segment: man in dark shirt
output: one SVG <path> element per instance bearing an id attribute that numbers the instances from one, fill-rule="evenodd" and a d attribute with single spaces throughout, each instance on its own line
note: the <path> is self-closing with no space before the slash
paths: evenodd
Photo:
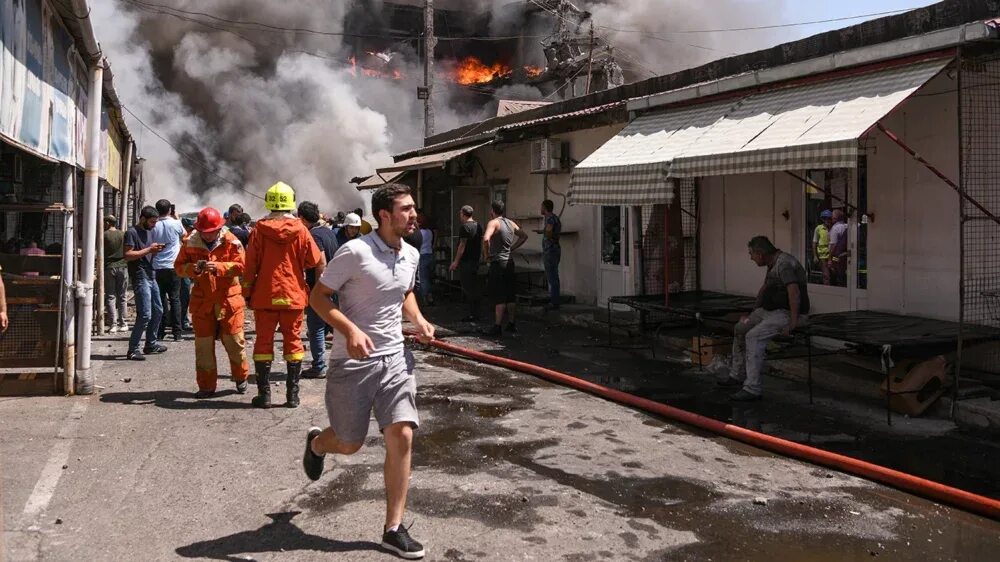
<path id="1" fill-rule="evenodd" d="M 560 290 L 559 265 L 561 258 L 560 236 L 562 227 L 560 217 L 554 213 L 554 202 L 547 199 L 542 202 L 541 210 L 544 221 L 542 247 L 543 252 L 542 259 L 550 296 L 550 303 L 545 310 L 558 310 L 560 305 Z"/>
<path id="2" fill-rule="evenodd" d="M 320 223 L 320 213 L 317 205 L 309 201 L 303 201 L 298 208 L 298 215 L 308 229 L 324 257 L 323 262 L 317 267 L 305 270 L 306 280 L 310 290 L 314 287 L 317 278 L 322 275 L 325 268 L 325 264 L 330 262 L 338 248 L 337 240 L 333 231 Z M 312 365 L 301 373 L 304 378 L 325 378 L 327 369 L 325 359 L 325 340 L 326 334 L 331 332 L 331 328 L 321 319 L 311 307 L 306 307 L 306 313 L 307 333 L 312 361 Z"/>
<path id="3" fill-rule="evenodd" d="M 160 292 L 156 280 L 152 261 L 152 257 L 164 249 L 165 244 L 153 242 L 152 231 L 159 218 L 158 210 L 150 205 L 141 209 L 139 223 L 127 230 L 124 241 L 124 258 L 128 264 L 130 280 L 135 295 L 136 319 L 130 336 L 127 360 L 145 361 L 144 354 L 161 353 L 168 349 L 157 341 L 159 323 L 162 317 L 163 309 Z M 145 346 L 140 353 L 139 346 L 144 330 L 146 335 Z"/>
<path id="4" fill-rule="evenodd" d="M 461 223 L 459 230 L 459 242 L 454 259 L 449 268 L 452 272 L 458 271 L 461 288 L 470 307 L 470 314 L 462 321 L 473 322 L 478 321 L 479 315 L 480 294 L 478 278 L 478 271 L 481 258 L 483 229 L 481 225 L 473 219 L 474 209 L 470 205 L 466 205 L 461 208 L 459 215 Z"/>
<path id="5" fill-rule="evenodd" d="M 767 267 L 764 283 L 758 293 L 755 308 L 749 316 L 743 317 L 734 329 L 733 357 L 729 377 L 718 384 L 724 387 L 743 387 L 729 397 L 735 401 L 753 401 L 762 398 L 763 366 L 766 348 L 771 339 L 780 334 L 787 335 L 804 323 L 810 307 L 807 289 L 808 280 L 806 271 L 793 256 L 779 250 L 765 236 L 756 236 L 748 244 L 750 257 L 759 267 Z"/>
<path id="6" fill-rule="evenodd" d="M 115 216 L 107 215 L 104 219 L 104 232 L 103 241 L 104 249 L 105 301 L 106 319 L 108 331 L 112 333 L 126 330 L 126 308 L 127 266 L 124 256 L 124 237 L 125 233 L 117 228 L 118 224 Z"/>

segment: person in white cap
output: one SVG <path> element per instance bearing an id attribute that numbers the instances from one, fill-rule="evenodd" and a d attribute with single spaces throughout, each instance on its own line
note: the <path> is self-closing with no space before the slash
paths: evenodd
<path id="1" fill-rule="evenodd" d="M 357 213 L 349 213 L 346 216 L 342 227 L 337 230 L 336 235 L 338 247 L 342 246 L 350 240 L 356 238 L 360 235 L 362 226 L 362 219 Z"/>

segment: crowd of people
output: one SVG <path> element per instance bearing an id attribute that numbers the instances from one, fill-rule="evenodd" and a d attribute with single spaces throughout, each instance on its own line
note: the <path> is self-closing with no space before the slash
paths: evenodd
<path id="1" fill-rule="evenodd" d="M 831 210 L 827 209 L 820 212 L 820 221 L 814 229 L 812 243 L 812 255 L 814 263 L 818 263 L 821 271 L 823 285 L 846 286 L 847 282 L 847 267 L 850 254 L 848 246 L 848 227 L 845 214 L 841 209 Z"/>
<path id="2" fill-rule="evenodd" d="M 250 400 L 256 408 L 272 407 L 270 378 L 277 330 L 282 334 L 282 355 L 286 365 L 286 407 L 298 408 L 300 377 L 325 378 L 329 368 L 338 374 L 327 381 L 326 402 L 330 424 L 326 429 L 309 428 L 302 467 L 311 480 L 320 478 L 325 454 L 352 454 L 363 446 L 373 408 L 386 443 L 386 514 L 382 545 L 408 559 L 423 557 L 423 548 L 401 523 L 408 487 L 413 430 L 418 426 L 413 358 L 403 347 L 402 320 L 404 316 L 416 327 L 418 340 L 429 342 L 435 330 L 420 312 L 416 295 L 423 250 L 434 247 L 431 230 L 418 228 L 417 212 L 408 187 L 391 183 L 373 194 L 372 205 L 379 229 L 362 219 L 359 211 L 329 220 L 312 201 L 296 205 L 294 189 L 280 181 L 266 191 L 264 205 L 268 213 L 255 222 L 236 204 L 225 213 L 207 206 L 194 218 L 178 219 L 173 204 L 166 199 L 141 209 L 138 222 L 123 232 L 112 215 L 105 218 L 105 272 L 107 283 L 108 330 L 130 332 L 126 360 L 144 361 L 147 355 L 168 352 L 163 340 L 169 335 L 176 341 L 188 327 L 194 332 L 196 399 L 214 397 L 219 382 L 214 343 L 219 340 L 225 350 L 237 394 L 247 393 L 251 380 L 251 360 L 258 393 Z M 245 325 L 247 311 L 252 310 L 256 333 L 249 361 L 246 352 Z M 125 291 L 129 285 L 134 293 L 136 314 L 130 331 L 126 326 Z M 311 363 L 304 371 L 305 350 L 299 333 L 306 322 Z M 328 333 L 336 333 L 328 361 L 324 356 Z M 422 237 L 411 244 L 403 241 L 415 234 Z"/>

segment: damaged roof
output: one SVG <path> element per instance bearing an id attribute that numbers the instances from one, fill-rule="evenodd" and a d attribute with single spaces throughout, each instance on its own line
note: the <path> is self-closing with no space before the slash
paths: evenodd
<path id="1" fill-rule="evenodd" d="M 945 0 L 936 4 L 895 15 L 880 18 L 758 51 L 721 59 L 696 67 L 607 90 L 601 91 L 513 114 L 495 117 L 460 127 L 426 138 L 424 148 L 397 155 L 397 159 L 454 146 L 459 146 L 494 136 L 503 130 L 562 119 L 585 112 L 621 105 L 623 112 L 626 101 L 712 82 L 731 77 L 798 63 L 844 51 L 867 47 L 1000 17 L 1000 0 Z"/>

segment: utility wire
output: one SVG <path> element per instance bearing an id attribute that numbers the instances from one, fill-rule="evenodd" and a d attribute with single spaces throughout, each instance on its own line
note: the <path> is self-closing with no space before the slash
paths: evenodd
<path id="1" fill-rule="evenodd" d="M 235 26 L 245 26 L 250 28 L 254 31 L 309 34 L 331 37 L 342 37 L 388 39 L 419 39 L 423 36 L 417 34 L 394 33 L 380 34 L 370 34 L 317 30 L 306 28 L 283 27 L 250 20 L 234 20 L 220 17 L 209 13 L 185 10 L 166 5 L 146 2 L 139 0 L 120 0 L 138 8 L 163 14 L 176 16 L 181 15 L 205 17 L 220 23 Z M 527 35 L 523 36 L 468 36 L 438 37 L 438 41 L 503 41 L 524 38 L 544 38 L 544 35 Z"/>
<path id="2" fill-rule="evenodd" d="M 659 34 L 699 34 L 716 33 L 737 32 L 794 27 L 836 22 L 898 14 L 908 11 L 908 9 L 902 9 L 889 11 L 848 16 L 819 20 L 778 24 L 737 28 L 729 28 L 694 30 L 676 30 L 659 32 Z M 621 29 L 605 26 L 598 25 L 598 27 L 612 31 L 627 33 L 638 33 L 655 37 L 658 35 L 643 30 L 633 29 Z"/>
<path id="3" fill-rule="evenodd" d="M 179 155 L 203 169 L 213 176 L 227 184 L 254 197 L 263 200 L 264 198 L 259 195 L 244 188 L 240 184 L 235 181 L 222 176 L 214 170 L 206 163 L 186 153 L 177 146 L 146 123 L 125 105 L 121 107 L 127 112 L 147 130 L 169 146 Z"/>

